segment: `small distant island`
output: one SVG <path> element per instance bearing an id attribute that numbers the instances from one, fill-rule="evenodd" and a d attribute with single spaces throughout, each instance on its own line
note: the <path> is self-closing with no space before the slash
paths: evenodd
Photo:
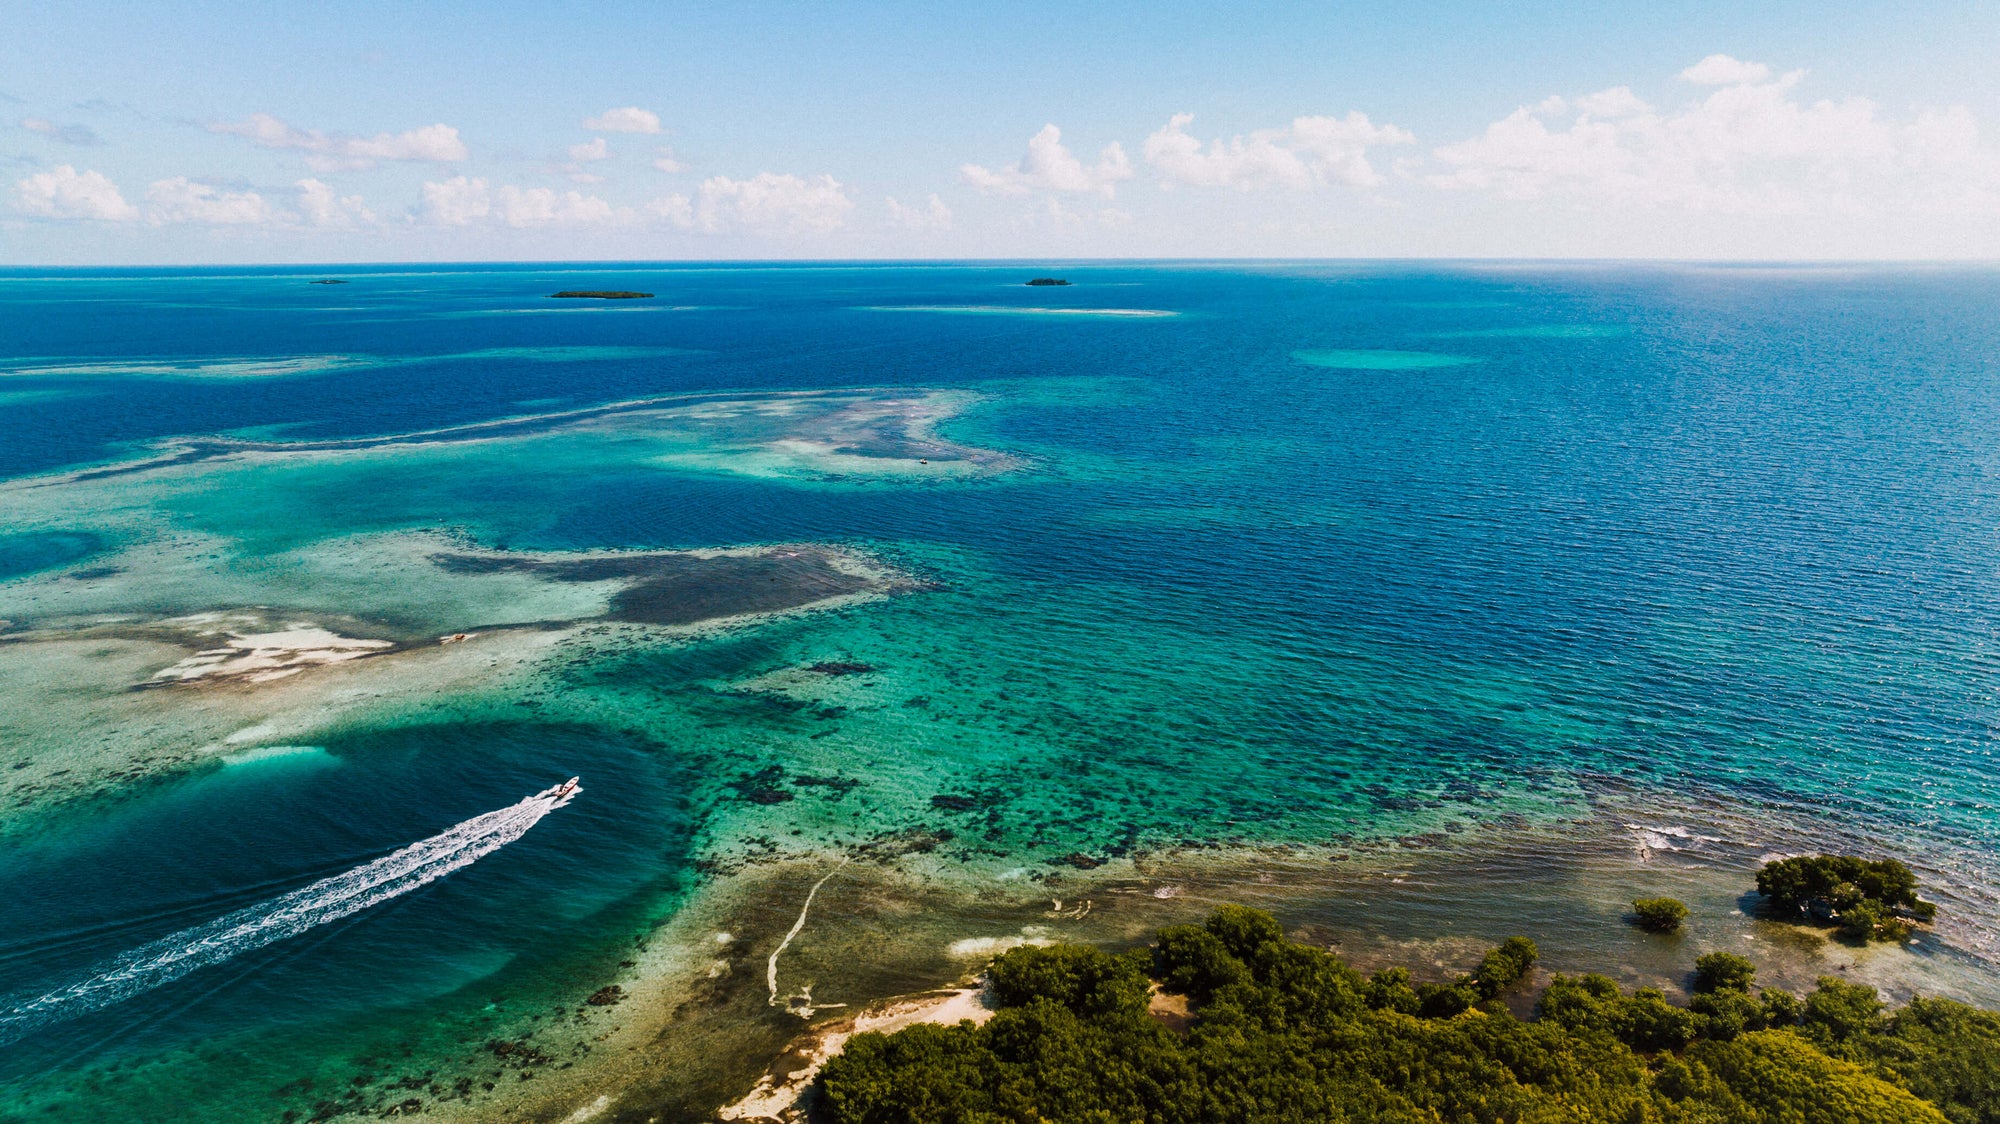
<path id="1" fill-rule="evenodd" d="M 1071 283 L 1065 279 L 1046 277 L 1038 277 L 1025 282 L 1029 286 L 1067 286 Z"/>
<path id="2" fill-rule="evenodd" d="M 553 298 L 633 299 L 651 298 L 655 294 L 648 292 L 612 290 L 566 290 L 551 294 Z"/>
<path id="3" fill-rule="evenodd" d="M 347 284 L 347 281 L 340 279 L 319 279 L 310 282 L 311 284 L 322 285 L 334 285 Z"/>

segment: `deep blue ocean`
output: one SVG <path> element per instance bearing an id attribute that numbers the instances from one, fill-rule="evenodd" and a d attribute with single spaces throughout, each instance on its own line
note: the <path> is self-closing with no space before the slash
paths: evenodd
<path id="1" fill-rule="evenodd" d="M 221 1090 L 261 1088 L 299 1059 L 356 1051 L 399 1020 L 462 1028 L 567 979 L 553 965 L 604 964 L 748 851 L 847 846 L 894 831 L 951 831 L 936 859 L 994 878 L 1072 853 L 1110 860 L 1173 848 L 1462 844 L 1468 834 L 1652 805 L 1666 840 L 1726 840 L 1750 853 L 1860 848 L 1910 861 L 1945 908 L 1944 944 L 1977 974 L 2000 952 L 2000 273 L 1990 269 L 1357 263 L 976 265 L 635 265 L 0 271 L 0 674 L 0 769 L 33 758 L 5 802 L 24 827 L 0 840 L 0 994 L 33 997 L 134 946 L 370 859 L 579 772 L 586 796 L 479 863 L 375 909 L 0 1046 L 0 1110 L 68 1120 L 143 1103 L 193 1065 Z M 919 575 L 921 591 L 702 638 L 580 641 L 503 686 L 459 678 L 418 700 L 297 719 L 272 741 L 312 752 L 141 769 L 76 790 L 46 767 L 64 744 L 116 739 L 135 761 L 248 697 L 146 686 L 148 630 L 204 612 L 255 611 L 377 624 L 387 637 L 474 631 L 473 595 L 381 563 L 401 536 L 447 532 L 479 547 L 543 553 L 835 542 Z M 1011 456 L 1006 469 L 955 477 L 793 456 L 785 418 L 664 438 L 626 426 L 392 450 L 284 453 L 283 446 L 416 433 L 652 398 L 775 392 L 965 393 L 936 425 L 941 440 Z M 213 435 L 257 441 L 260 452 L 94 477 Z M 833 658 L 880 672 L 801 690 L 786 670 Z M 639 289 L 645 301 L 552 301 L 557 289 Z M 126 644 L 91 665 L 79 644 Z M 1024 286 L 1052 269 L 1070 286 Z"/>

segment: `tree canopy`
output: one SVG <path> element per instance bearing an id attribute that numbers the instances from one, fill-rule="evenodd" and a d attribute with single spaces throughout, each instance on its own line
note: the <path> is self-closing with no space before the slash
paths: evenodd
<path id="1" fill-rule="evenodd" d="M 1889 1012 L 1873 990 L 1826 977 L 1806 997 L 1753 988 L 1754 967 L 1727 953 L 1703 958 L 1699 993 L 1683 1008 L 1652 988 L 1628 994 L 1606 976 L 1554 976 L 1529 1022 L 1514 1018 L 1498 998 L 1530 977 L 1538 956 L 1533 942 L 1514 937 L 1489 953 L 1475 972 L 1441 983 L 1418 983 L 1401 967 L 1364 976 L 1328 952 L 1290 942 L 1269 913 L 1224 906 L 1202 924 L 1165 928 L 1152 949 L 1117 954 L 1078 945 L 1016 949 L 994 961 L 988 979 L 999 1011 L 984 1025 L 927 1026 L 853 1037 L 819 1077 L 815 1115 L 829 1124 L 1223 1124 L 1614 1121 L 1633 1124 L 2000 1124 L 2000 1016 L 1944 1000 L 1921 999 Z M 1154 990 L 1188 996 L 1194 1016 L 1178 1033 L 1148 1011 Z"/>
<path id="2" fill-rule="evenodd" d="M 1688 906 L 1678 900 L 1670 897 L 1636 899 L 1633 903 L 1636 924 L 1647 931 L 1666 933 L 1678 930 L 1689 914 Z"/>
<path id="3" fill-rule="evenodd" d="M 1910 921 L 1927 922 L 1935 916 L 1936 905 L 1918 898 L 1916 876 L 1905 864 L 1892 859 L 1868 860 L 1852 856 L 1819 855 L 1794 857 L 1766 863 L 1757 874 L 1756 885 L 1772 913 L 1793 920 L 1824 918 L 1837 923 L 1843 935 L 1859 940 L 1877 939 L 1900 940 L 1911 934 Z"/>

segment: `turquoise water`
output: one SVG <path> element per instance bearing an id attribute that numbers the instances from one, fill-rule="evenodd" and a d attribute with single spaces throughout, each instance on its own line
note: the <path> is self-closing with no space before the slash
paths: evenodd
<path id="1" fill-rule="evenodd" d="M 1448 353 L 1383 349 L 1316 349 L 1293 352 L 1294 358 L 1310 366 L 1357 370 L 1408 371 L 1461 366 L 1479 362 L 1481 357 Z"/>
<path id="2" fill-rule="evenodd" d="M 1757 852 L 1858 845 L 1911 860 L 1947 907 L 1940 936 L 1979 973 L 2000 953 L 2000 765 L 1994 758 L 2000 419 L 2000 278 L 1990 271 L 1350 266 L 1072 266 L 1063 290 L 1020 285 L 1034 270 L 972 266 L 343 269 L 344 287 L 285 270 L 0 272 L 0 637 L 0 995 L 40 995 L 130 948 L 354 867 L 579 773 L 586 793 L 479 862 L 377 907 L 26 1036 L 0 1052 L 0 1108 L 57 1120 L 154 1113 L 309 1111 L 317 1094 L 270 1092 L 305 1075 L 340 1084 L 384 1050 L 443 1059 L 552 1005 L 574 1006 L 644 936 L 745 860 L 922 836 L 947 874 L 1023 890 L 1069 855 L 1107 862 L 1180 848 L 1452 842 L 1488 829 L 1588 816 L 1603 793 L 1672 809 L 1674 825 Z M 676 633 L 616 623 L 610 586 L 435 565 L 446 546 L 575 562 L 607 551 L 834 543 L 905 576 L 891 595 L 716 632 Z M 261 635 L 303 622 L 398 649 L 265 682 L 160 686 L 154 676 L 228 635 Z M 647 304 L 547 303 L 544 293 L 575 287 L 653 291 Z"/>

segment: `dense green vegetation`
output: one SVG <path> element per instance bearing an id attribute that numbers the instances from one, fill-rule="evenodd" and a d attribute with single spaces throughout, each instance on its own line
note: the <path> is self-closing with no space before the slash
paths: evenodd
<path id="1" fill-rule="evenodd" d="M 985 1025 L 915 1026 L 891 1035 L 859 1034 L 821 1073 L 815 1115 L 829 1124 L 1224 1124 L 1610 1121 L 1620 1124 L 2000 1124 L 2000 1016 L 1948 1001 L 1919 999 L 1889 1012 L 1873 990 L 1825 977 L 1807 997 L 1754 988 L 1754 966 L 1730 953 L 1702 957 L 1692 1002 L 1683 1008 L 1652 988 L 1628 994 L 1603 976 L 1554 977 L 1529 1021 L 1517 1020 L 1497 998 L 1531 973 L 1537 956 L 1533 943 L 1516 937 L 1489 953 L 1475 972 L 1444 983 L 1417 983 L 1400 967 L 1364 977 L 1327 952 L 1286 941 L 1272 916 L 1225 906 L 1200 926 L 1168 927 L 1151 950 L 1117 955 L 1077 945 L 1013 950 L 993 963 L 988 981 L 1000 1009 Z M 1153 988 L 1188 997 L 1194 1016 L 1178 1031 L 1148 1011 Z"/>
<path id="2" fill-rule="evenodd" d="M 1919 898 L 1914 873 L 1897 860 L 1867 860 L 1850 856 L 1821 855 L 1768 862 L 1757 874 L 1757 888 L 1773 915 L 1796 921 L 1826 919 L 1836 922 L 1843 936 L 1858 940 L 1902 940 L 1911 934 L 1911 922 L 1928 922 L 1935 916 L 1935 905 Z"/>
<path id="3" fill-rule="evenodd" d="M 1654 932 L 1672 932 L 1678 929 L 1688 916 L 1689 910 L 1685 904 L 1674 898 L 1662 897 L 1637 899 L 1632 903 L 1639 927 Z"/>

